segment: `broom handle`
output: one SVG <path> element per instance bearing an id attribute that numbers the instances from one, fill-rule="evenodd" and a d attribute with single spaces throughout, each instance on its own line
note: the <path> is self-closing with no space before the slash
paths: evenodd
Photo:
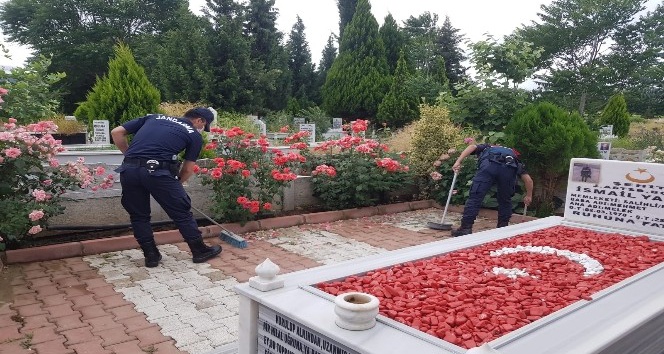
<path id="1" fill-rule="evenodd" d="M 449 204 L 450 204 L 450 202 L 452 194 L 455 184 L 457 178 L 458 172 L 455 172 L 453 178 L 447 200 L 444 210 L 444 212 L 440 223 L 443 224 L 445 219 Z"/>
<path id="2" fill-rule="evenodd" d="M 194 206 L 192 204 L 191 207 L 193 209 L 199 213 L 211 222 L 222 229 L 222 230 L 226 231 L 226 229 L 213 219 Z"/>

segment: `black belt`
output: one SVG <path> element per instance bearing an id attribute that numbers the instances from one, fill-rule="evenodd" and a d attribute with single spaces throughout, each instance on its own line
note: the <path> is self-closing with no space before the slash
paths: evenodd
<path id="1" fill-rule="evenodd" d="M 138 158 L 124 158 L 123 164 L 131 166 L 140 167 L 148 167 L 152 169 L 169 169 L 174 162 L 165 160 L 150 159 Z"/>

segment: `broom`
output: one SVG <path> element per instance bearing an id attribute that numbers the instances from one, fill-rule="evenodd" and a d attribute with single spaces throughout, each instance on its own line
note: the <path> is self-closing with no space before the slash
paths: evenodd
<path id="1" fill-rule="evenodd" d="M 247 248 L 248 244 L 245 239 L 234 233 L 228 230 L 221 225 L 210 217 L 197 208 L 192 205 L 192 208 L 202 215 L 211 222 L 222 229 L 222 230 L 219 236 L 221 240 L 230 244 L 235 247 L 240 248 Z"/>

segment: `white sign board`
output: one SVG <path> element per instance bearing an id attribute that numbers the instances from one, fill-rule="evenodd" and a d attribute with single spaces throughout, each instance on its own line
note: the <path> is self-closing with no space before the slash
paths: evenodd
<path id="1" fill-rule="evenodd" d="M 592 159 L 575 159 L 571 160 L 569 175 L 564 218 L 570 221 L 628 230 L 653 235 L 664 235 L 664 164 Z"/>
<path id="2" fill-rule="evenodd" d="M 299 127 L 299 131 L 306 131 L 310 133 L 309 137 L 309 144 L 313 144 L 316 142 L 315 137 L 315 124 L 300 124 Z"/>
<path id="3" fill-rule="evenodd" d="M 597 145 L 599 153 L 601 158 L 605 160 L 609 160 L 611 147 L 611 142 L 598 142 L 598 145 Z"/>
<path id="4" fill-rule="evenodd" d="M 67 121 L 75 121 L 77 120 L 75 116 L 64 116 L 64 119 Z"/>
<path id="5" fill-rule="evenodd" d="M 288 317 L 273 311 L 263 306 L 259 306 L 258 335 L 258 354 L 287 353 L 328 354 L 357 354 L 359 353 L 332 339 L 304 326 Z"/>
<path id="6" fill-rule="evenodd" d="M 93 120 L 93 143 L 98 144 L 110 144 L 109 121 L 107 120 Z"/>
<path id="7" fill-rule="evenodd" d="M 613 125 L 605 125 L 600 127 L 600 131 L 599 132 L 600 138 L 613 137 Z"/>

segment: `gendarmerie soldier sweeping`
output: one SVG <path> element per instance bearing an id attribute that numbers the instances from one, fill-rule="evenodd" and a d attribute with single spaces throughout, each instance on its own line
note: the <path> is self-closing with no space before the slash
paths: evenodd
<path id="1" fill-rule="evenodd" d="M 122 187 L 122 205 L 129 214 L 134 235 L 145 255 L 145 267 L 156 267 L 161 259 L 161 255 L 155 243 L 151 223 L 150 195 L 152 196 L 175 223 L 192 252 L 194 264 L 203 262 L 218 255 L 222 250 L 220 246 L 207 246 L 203 241 L 201 233 L 191 211 L 191 201 L 182 184 L 192 176 L 195 164 L 203 145 L 201 131 L 210 131 L 210 125 L 214 118 L 213 114 L 208 108 L 198 107 L 185 112 L 184 118 L 153 114 L 135 119 L 115 128 L 111 132 L 114 143 L 125 156 L 122 165 L 115 171 L 120 173 L 120 179 Z M 184 164 L 177 161 L 177 155 L 184 150 Z M 127 138 L 132 133 L 133 137 L 130 145 Z"/>
<path id="2" fill-rule="evenodd" d="M 469 145 L 459 156 L 452 168 L 456 174 L 460 170 L 462 161 L 469 155 L 474 154 L 478 156 L 478 167 L 473 179 L 469 197 L 465 205 L 460 227 L 452 232 L 453 237 L 462 236 L 472 233 L 472 228 L 486 194 L 495 183 L 497 187 L 498 215 L 497 228 L 508 226 L 512 213 L 512 207 L 511 200 L 514 194 L 518 176 L 523 180 L 526 191 L 523 201 L 526 206 L 530 204 L 532 200 L 533 182 L 524 165 L 519 159 L 519 153 L 514 149 L 501 146 L 486 144 L 477 145 Z"/>

